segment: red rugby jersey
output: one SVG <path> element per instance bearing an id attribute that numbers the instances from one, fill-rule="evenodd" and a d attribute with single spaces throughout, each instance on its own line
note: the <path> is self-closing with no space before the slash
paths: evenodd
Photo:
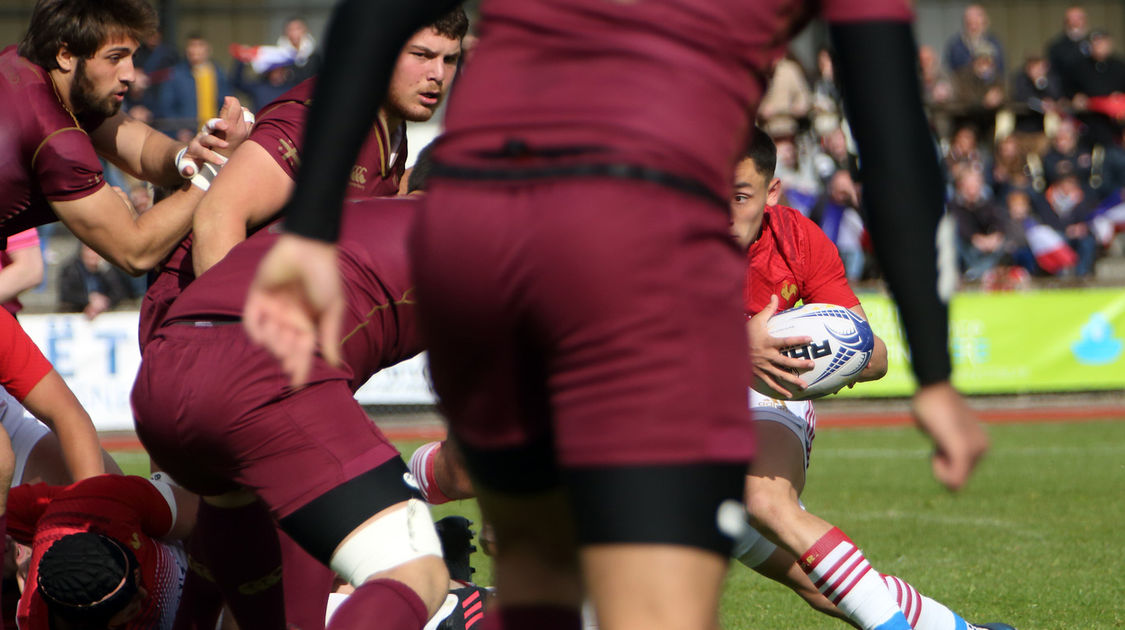
<path id="1" fill-rule="evenodd" d="M 850 309 L 860 303 L 849 285 L 836 247 L 818 226 L 795 209 L 783 206 L 766 206 L 759 237 L 748 249 L 747 282 L 744 291 L 744 306 L 748 315 L 753 315 L 768 305 L 771 295 L 779 295 L 779 311 L 793 307 L 798 301 L 836 304 Z"/>
<path id="2" fill-rule="evenodd" d="M 183 579 L 183 571 L 171 547 L 156 540 L 169 532 L 174 523 L 172 512 L 166 499 L 148 480 L 137 476 L 103 475 L 83 480 L 69 486 L 49 486 L 43 483 L 13 487 L 8 495 L 7 518 L 8 533 L 18 542 L 32 546 L 32 555 L 26 589 L 21 596 L 17 610 L 17 619 L 21 630 L 49 630 L 45 604 L 37 591 L 38 565 L 44 553 L 59 538 L 73 533 L 92 532 L 107 536 L 129 547 L 139 562 L 143 586 L 149 592 L 141 612 L 125 629 L 170 629 L 179 600 Z"/>
<path id="3" fill-rule="evenodd" d="M 11 314 L 0 308 L 0 385 L 21 403 L 30 392 L 53 368 L 49 362 Z"/>

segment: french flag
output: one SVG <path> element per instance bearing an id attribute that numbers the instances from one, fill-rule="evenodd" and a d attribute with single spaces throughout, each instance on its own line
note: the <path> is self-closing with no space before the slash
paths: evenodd
<path id="1" fill-rule="evenodd" d="M 1040 268 L 1051 274 L 1056 274 L 1063 269 L 1074 266 L 1078 260 L 1077 255 L 1061 235 L 1052 228 L 1029 219 L 1024 224 L 1027 242 Z"/>
<path id="2" fill-rule="evenodd" d="M 1117 190 L 1103 201 L 1090 219 L 1091 230 L 1101 245 L 1108 246 L 1117 233 L 1125 231 L 1125 200 L 1122 196 L 1122 192 Z"/>

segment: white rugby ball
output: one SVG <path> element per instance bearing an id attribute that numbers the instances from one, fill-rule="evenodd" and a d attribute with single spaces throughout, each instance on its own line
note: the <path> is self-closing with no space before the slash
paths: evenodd
<path id="1" fill-rule="evenodd" d="M 772 337 L 808 336 L 813 340 L 808 344 L 783 348 L 780 352 L 792 358 L 814 360 L 814 369 L 799 374 L 807 384 L 807 388 L 794 393 L 792 400 L 807 400 L 834 393 L 843 387 L 854 382 L 869 362 L 874 348 L 874 335 L 869 325 L 864 319 L 847 308 L 826 303 L 811 303 L 775 314 L 767 323 L 767 330 Z"/>

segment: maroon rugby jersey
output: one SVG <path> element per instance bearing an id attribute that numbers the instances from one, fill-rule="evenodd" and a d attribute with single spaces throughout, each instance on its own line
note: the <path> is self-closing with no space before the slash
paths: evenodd
<path id="1" fill-rule="evenodd" d="M 121 630 L 167 630 L 171 628 L 179 601 L 185 572 L 172 548 L 158 540 L 169 532 L 175 522 L 172 511 L 163 495 L 146 479 L 136 476 L 102 475 L 77 482 L 69 486 L 49 486 L 43 483 L 17 486 L 10 491 L 7 505 L 8 531 L 14 540 L 32 546 L 32 558 L 25 590 L 19 602 L 17 613 L 20 628 L 24 630 L 49 630 L 46 606 L 36 587 L 38 562 L 54 542 L 66 535 L 82 532 L 94 532 L 111 538 L 131 549 L 141 568 L 141 582 L 148 594 L 137 617 L 123 626 Z"/>
<path id="2" fill-rule="evenodd" d="M 817 225 L 798 211 L 784 206 L 766 206 L 759 236 L 748 250 L 747 280 L 744 291 L 744 306 L 749 316 L 768 306 L 771 294 L 779 297 L 778 311 L 793 307 L 799 301 L 829 303 L 851 308 L 860 303 L 846 279 L 844 268 L 836 247 Z"/>
<path id="3" fill-rule="evenodd" d="M 912 17 L 907 0 L 669 0 L 637 2 L 598 0 L 537 1 L 523 0 L 485 0 L 481 10 L 482 39 L 449 105 L 445 133 L 434 156 L 437 162 L 464 166 L 489 167 L 489 157 L 518 139 L 532 150 L 592 149 L 579 158 L 583 163 L 608 162 L 647 166 L 703 184 L 722 199 L 727 199 L 732 169 L 775 60 L 782 55 L 790 39 L 817 11 L 831 23 L 877 19 L 909 21 Z"/>
<path id="4" fill-rule="evenodd" d="M 295 178 L 303 149 L 304 131 L 316 78 L 310 78 L 296 86 L 262 109 L 249 139 L 261 145 L 277 162 L 290 178 Z M 346 198 L 394 196 L 398 191 L 398 186 L 405 169 L 407 154 L 405 122 L 392 132 L 378 118 L 360 150 L 349 178 Z"/>
<path id="5" fill-rule="evenodd" d="M 75 200 L 94 193 L 105 184 L 101 166 L 89 137 L 74 115 L 63 105 L 47 72 L 41 67 L 18 55 L 14 45 L 0 51 L 0 239 L 59 219 L 47 202 Z M 105 119 L 85 121 L 91 130 Z"/>
<path id="6" fill-rule="evenodd" d="M 342 216 L 345 230 L 339 244 L 341 278 L 347 303 L 341 347 L 344 364 L 350 371 L 349 379 L 353 390 L 358 388 L 375 372 L 413 356 L 423 349 L 414 313 L 413 285 L 410 278 L 406 251 L 407 233 L 419 199 L 399 197 L 355 200 L 346 204 Z M 238 245 L 221 261 L 185 289 L 168 311 L 165 326 L 179 320 L 235 320 L 241 317 L 248 288 L 261 259 L 280 235 L 280 223 L 274 223 Z"/>
<path id="7" fill-rule="evenodd" d="M 306 119 L 315 79 L 309 79 L 296 86 L 260 111 L 249 139 L 266 149 L 290 178 L 294 178 L 299 165 Z M 397 194 L 407 156 L 405 123 L 393 134 L 388 134 L 382 123 L 377 121 L 362 148 L 352 171 L 346 199 L 393 196 Z M 191 253 L 191 238 L 190 234 L 173 252 L 161 266 L 157 276 L 145 293 L 141 307 L 139 329 L 139 344 L 142 350 L 160 324 L 169 306 L 195 277 Z M 391 139 L 396 140 L 397 152 L 391 162 Z"/>

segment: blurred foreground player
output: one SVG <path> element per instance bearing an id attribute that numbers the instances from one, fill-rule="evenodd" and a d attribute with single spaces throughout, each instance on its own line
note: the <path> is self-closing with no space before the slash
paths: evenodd
<path id="1" fill-rule="evenodd" d="M 574 628 L 584 589 L 589 591 L 603 628 L 709 628 L 717 626 L 717 604 L 730 543 L 723 513 L 738 514 L 744 470 L 754 450 L 742 389 L 751 380 L 737 295 L 743 266 L 725 225 L 730 174 L 772 63 L 813 12 L 801 2 L 668 0 L 644 2 L 490 0 L 482 8 L 482 38 L 446 118 L 446 134 L 435 152 L 438 179 L 412 236 L 412 259 L 434 382 L 471 473 L 485 515 L 497 532 L 498 626 Z M 910 10 L 902 0 L 820 2 L 840 56 L 840 72 L 865 170 L 873 236 L 904 315 L 919 382 L 917 417 L 939 447 L 934 469 L 950 488 L 963 484 L 985 446 L 963 401 L 950 386 L 946 308 L 937 289 L 935 232 L 942 210 L 942 184 L 919 96 Z M 292 373 L 301 369 L 318 334 L 325 359 L 334 362 L 342 302 L 331 242 L 338 236 L 334 213 L 356 147 L 384 88 L 395 46 L 444 2 L 397 3 L 345 0 L 337 10 L 308 128 L 309 147 L 285 224 L 293 233 L 267 256 L 247 302 L 244 324 L 254 340 L 270 345 Z M 347 604 L 338 612 L 359 627 L 366 613 Z M 347 78 L 362 74 L 372 79 L 359 87 Z"/>
<path id="2" fill-rule="evenodd" d="M 414 314 L 414 292 L 407 270 L 405 246 L 407 228 L 420 202 L 410 199 L 367 199 L 350 202 L 344 215 L 350 230 L 341 247 L 341 271 L 348 279 L 348 334 L 339 348 L 345 362 L 339 367 L 317 362 L 305 387 L 290 388 L 275 359 L 248 340 L 238 321 L 247 288 L 261 256 L 277 240 L 275 229 L 260 230 L 183 290 L 145 350 L 132 398 L 140 439 L 156 463 L 184 487 L 203 496 L 209 511 L 233 510 L 259 499 L 280 523 L 280 528 L 318 560 L 357 588 L 348 599 L 376 611 L 382 628 L 420 629 L 445 600 L 449 579 L 433 524 L 402 459 L 355 400 L 352 393 L 376 371 L 417 354 L 422 349 Z M 255 617 L 236 607 L 234 597 L 228 599 L 241 627 L 255 627 Z M 273 537 L 275 524 L 268 520 L 248 536 Z M 320 592 L 294 590 L 297 596 L 327 597 L 326 586 Z M 283 569 L 283 578 L 299 581 L 306 576 Z M 215 541 L 197 530 L 197 543 L 205 546 Z M 286 599 L 294 586 L 285 584 Z"/>
<path id="3" fill-rule="evenodd" d="M 747 507 L 753 528 L 737 542 L 734 557 L 760 573 L 791 588 L 817 610 L 842 619 L 863 630 L 972 630 L 972 626 L 943 604 L 922 595 L 905 580 L 873 571 L 862 551 L 839 529 L 803 508 L 799 498 L 804 488 L 816 425 L 816 414 L 812 401 L 789 401 L 787 392 L 799 390 L 806 384 L 795 374 L 810 367 L 812 361 L 788 358 L 779 351 L 810 338 L 773 338 L 766 330 L 767 321 L 777 310 L 790 308 L 799 302 L 838 304 L 866 319 L 866 313 L 845 278 L 844 266 L 833 244 L 817 226 L 794 209 L 777 205 L 782 183 L 774 177 L 777 150 L 766 132 L 755 128 L 749 148 L 736 167 L 734 189 L 730 203 L 732 235 L 747 252 L 746 311 L 750 318 L 751 356 L 759 382 L 749 394 L 760 450 L 747 478 Z M 880 379 L 887 371 L 887 350 L 884 341 L 876 335 L 874 354 L 858 378 L 859 382 Z M 988 625 L 983 628 L 1009 628 L 1001 625 Z"/>

